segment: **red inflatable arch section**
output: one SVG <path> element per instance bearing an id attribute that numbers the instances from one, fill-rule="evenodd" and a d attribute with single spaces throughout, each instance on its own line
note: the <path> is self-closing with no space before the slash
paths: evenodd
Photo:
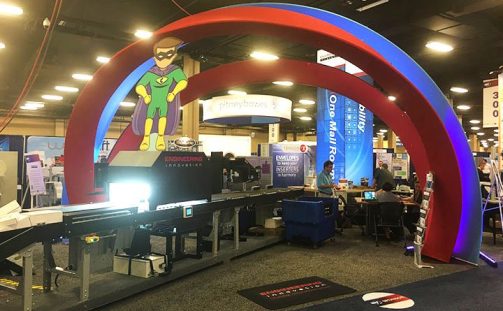
<path id="1" fill-rule="evenodd" d="M 406 146 L 421 176 L 430 170 L 435 172 L 435 193 L 433 205 L 432 214 L 424 249 L 425 254 L 443 261 L 449 261 L 456 241 L 461 216 L 462 198 L 462 183 L 455 153 L 448 134 L 436 113 L 422 94 L 386 60 L 363 41 L 321 20 L 286 11 L 279 13 L 272 9 L 257 7 L 231 7 L 205 12 L 184 18 L 166 26 L 156 32 L 152 42 L 143 41 L 135 43 L 118 53 L 111 61 L 100 69 L 78 98 L 69 124 L 65 146 L 65 175 L 69 199 L 73 203 L 84 203 L 98 200 L 93 196 L 93 147 L 96 134 L 96 126 L 107 101 L 126 76 L 151 56 L 151 43 L 162 37 L 175 36 L 187 42 L 193 42 L 210 36 L 242 34 L 256 34 L 274 36 L 327 50 L 343 57 L 361 68 L 388 92 L 399 98 L 399 106 L 389 102 L 376 90 L 355 78 L 342 74 L 337 69 L 323 68 L 318 65 L 284 60 L 276 65 L 253 65 L 249 62 L 213 69 L 221 75 L 197 77 L 192 78 L 187 89 L 183 94 L 184 102 L 205 95 L 213 89 L 220 89 L 242 84 L 269 81 L 277 74 L 291 74 L 296 82 L 327 88 L 343 94 L 366 106 L 388 124 L 400 137 Z M 425 152 L 436 149 L 442 145 L 442 152 Z M 128 130 L 124 135 L 130 135 Z"/>

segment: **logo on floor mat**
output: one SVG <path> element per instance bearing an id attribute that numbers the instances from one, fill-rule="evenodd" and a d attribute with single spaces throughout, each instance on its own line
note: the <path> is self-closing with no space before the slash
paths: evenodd
<path id="1" fill-rule="evenodd" d="M 405 309 L 414 306 L 414 301 L 407 297 L 398 294 L 381 292 L 371 293 L 365 294 L 362 298 L 364 301 L 382 308 L 393 309 Z"/>

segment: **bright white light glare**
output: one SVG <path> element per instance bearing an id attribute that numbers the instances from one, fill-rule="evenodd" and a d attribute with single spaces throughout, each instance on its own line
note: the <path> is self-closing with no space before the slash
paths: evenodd
<path id="1" fill-rule="evenodd" d="M 84 81 L 88 81 L 92 80 L 92 75 L 80 73 L 74 73 L 73 75 L 72 73 L 72 78 L 77 80 Z"/>
<path id="2" fill-rule="evenodd" d="M 314 105 L 315 103 L 315 101 L 314 100 L 306 99 L 300 99 L 299 102 L 300 104 L 307 105 Z"/>
<path id="3" fill-rule="evenodd" d="M 491 142 L 495 140 L 492 138 L 488 138 L 490 139 L 486 139 Z"/>
<path id="4" fill-rule="evenodd" d="M 471 106 L 467 105 L 459 105 L 458 104 L 457 109 L 465 111 L 471 109 Z"/>
<path id="5" fill-rule="evenodd" d="M 471 130 L 478 131 L 476 130 L 480 130 L 480 127 L 479 127 L 473 126 L 475 127 L 471 127 Z"/>
<path id="6" fill-rule="evenodd" d="M 481 121 L 479 120 L 470 120 L 469 123 L 474 124 L 480 124 Z"/>
<path id="7" fill-rule="evenodd" d="M 389 131 L 386 129 L 381 129 L 379 130 L 381 133 L 385 133 Z"/>
<path id="8" fill-rule="evenodd" d="M 381 0 L 374 2 L 356 9 L 358 12 L 362 12 L 370 9 L 375 7 L 386 3 L 390 1 L 388 0 Z"/>
<path id="9" fill-rule="evenodd" d="M 391 95 L 387 97 L 389 98 L 388 99 L 391 101 L 396 101 L 396 97 Z"/>
<path id="10" fill-rule="evenodd" d="M 24 106 L 20 106 L 20 109 L 25 110 L 29 110 L 33 111 L 38 109 L 38 108 L 30 106 L 22 105 Z"/>
<path id="11" fill-rule="evenodd" d="M 288 87 L 293 86 L 293 82 L 289 81 L 274 81 L 273 84 L 277 85 L 284 86 Z"/>
<path id="12" fill-rule="evenodd" d="M 499 129 L 494 129 L 494 132 L 497 133 L 499 132 Z"/>
<path id="13" fill-rule="evenodd" d="M 200 99 L 198 101 L 199 104 L 204 104 L 205 101 Z"/>
<path id="14" fill-rule="evenodd" d="M 151 188 L 149 184 L 138 182 L 126 182 L 122 183 L 109 183 L 109 201 L 116 203 L 124 203 L 133 204 L 146 201 L 150 198 L 151 194 Z"/>
<path id="15" fill-rule="evenodd" d="M 377 135 L 382 136 L 385 134 L 381 132 L 380 132 L 378 133 L 377 134 Z"/>
<path id="16" fill-rule="evenodd" d="M 37 109 L 43 108 L 45 106 L 43 102 L 27 101 L 26 101 L 24 105 L 26 107 L 31 107 Z"/>
<path id="17" fill-rule="evenodd" d="M 436 41 L 429 41 L 425 46 L 428 48 L 438 52 L 445 53 L 449 52 L 453 50 L 453 48 L 451 45 L 444 43 Z"/>
<path id="18" fill-rule="evenodd" d="M 104 64 L 109 62 L 110 60 L 110 58 L 108 57 L 103 56 L 99 56 L 96 58 L 96 62 L 97 61 L 100 63 Z"/>
<path id="19" fill-rule="evenodd" d="M 460 87 L 452 87 L 451 86 L 450 91 L 457 93 L 467 93 L 468 91 L 468 89 Z"/>
<path id="20" fill-rule="evenodd" d="M 66 86 L 55 86 L 55 90 L 62 92 L 73 93 L 78 92 L 79 90 L 78 88 Z"/>
<path id="21" fill-rule="evenodd" d="M 303 113 L 307 112 L 307 109 L 303 108 L 294 108 L 293 110 L 294 112 Z"/>
<path id="22" fill-rule="evenodd" d="M 49 94 L 46 94 L 41 96 L 43 99 L 55 101 L 60 101 L 64 98 L 62 96 Z"/>
<path id="23" fill-rule="evenodd" d="M 238 95 L 242 96 L 247 95 L 247 93 L 243 91 L 235 90 L 229 90 L 228 93 L 230 95 Z"/>
<path id="24" fill-rule="evenodd" d="M 302 116 L 298 118 L 301 120 L 306 121 L 310 121 L 313 119 L 311 117 L 307 116 Z"/>
<path id="25" fill-rule="evenodd" d="M 149 31 L 141 29 L 137 29 L 134 35 L 139 38 L 142 39 L 147 39 L 151 37 L 152 37 L 153 33 Z"/>
<path id="26" fill-rule="evenodd" d="M 499 135 L 500 134 L 496 133 L 492 135 L 495 137 L 499 137 Z"/>
<path id="27" fill-rule="evenodd" d="M 135 107 L 136 105 L 136 103 L 128 101 L 124 101 L 120 103 L 120 106 L 125 107 Z"/>
<path id="28" fill-rule="evenodd" d="M 4 49 L 6 47 L 5 43 L 4 43 L 0 41 L 0 49 Z"/>
<path id="29" fill-rule="evenodd" d="M 254 51 L 249 55 L 253 58 L 264 61 L 274 61 L 279 59 L 280 58 L 276 55 L 269 53 L 261 51 Z"/>
<path id="30" fill-rule="evenodd" d="M 483 136 L 486 134 L 482 132 L 477 132 L 479 133 L 475 133 L 479 136 Z"/>
<path id="31" fill-rule="evenodd" d="M 23 14 L 23 9 L 19 7 L 2 3 L 0 3 L 0 15 L 5 15 L 18 16 Z"/>

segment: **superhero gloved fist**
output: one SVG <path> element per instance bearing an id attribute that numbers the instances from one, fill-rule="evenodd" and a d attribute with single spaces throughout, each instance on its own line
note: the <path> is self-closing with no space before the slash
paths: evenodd
<path id="1" fill-rule="evenodd" d="M 171 93 L 168 93 L 167 97 L 167 101 L 170 102 L 172 102 L 174 100 L 175 96 L 175 94 L 170 92 Z"/>
<path id="2" fill-rule="evenodd" d="M 145 103 L 146 104 L 148 105 L 151 101 L 152 98 L 151 95 L 146 94 L 148 95 L 144 96 L 143 95 L 143 99 Z"/>

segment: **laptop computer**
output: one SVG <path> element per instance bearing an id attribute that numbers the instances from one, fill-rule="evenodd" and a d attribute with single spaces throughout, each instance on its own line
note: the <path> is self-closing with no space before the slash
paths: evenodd
<path id="1" fill-rule="evenodd" d="M 366 201 L 375 201 L 377 200 L 376 196 L 376 192 L 374 191 L 366 191 L 364 192 L 363 193 L 363 200 Z"/>

